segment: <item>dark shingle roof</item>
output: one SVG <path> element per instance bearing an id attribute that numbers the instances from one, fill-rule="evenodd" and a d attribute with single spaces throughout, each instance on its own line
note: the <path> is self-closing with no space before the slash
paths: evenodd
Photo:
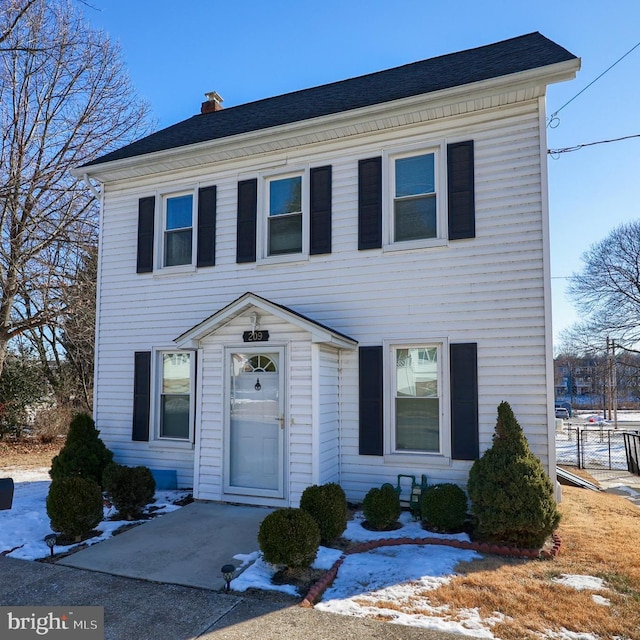
<path id="1" fill-rule="evenodd" d="M 575 59 L 574 55 L 539 33 L 535 32 L 497 43 L 425 60 L 354 78 L 244 104 L 207 114 L 199 114 L 148 136 L 90 162 L 89 166 L 207 141 L 342 112 L 498 77 Z"/>

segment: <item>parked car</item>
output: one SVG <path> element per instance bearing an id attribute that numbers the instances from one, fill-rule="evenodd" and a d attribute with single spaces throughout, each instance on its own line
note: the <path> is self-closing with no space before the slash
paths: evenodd
<path id="1" fill-rule="evenodd" d="M 567 420 L 570 418 L 569 413 L 567 409 L 563 407 L 556 407 L 555 410 L 555 417 Z"/>

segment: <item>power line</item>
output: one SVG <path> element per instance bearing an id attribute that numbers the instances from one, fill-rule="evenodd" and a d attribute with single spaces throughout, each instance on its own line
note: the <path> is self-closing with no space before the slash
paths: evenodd
<path id="1" fill-rule="evenodd" d="M 620 62 L 637 48 L 640 46 L 640 41 L 634 45 L 634 46 L 599 75 L 591 82 L 557 110 L 549 116 L 549 120 L 546 127 L 556 128 L 560 122 L 557 116 L 558 113 L 583 93 L 607 73 Z"/>
<path id="2" fill-rule="evenodd" d="M 640 134 L 633 134 L 631 135 L 625 136 L 617 138 L 598 141 L 580 144 L 575 146 L 556 149 L 551 149 L 547 150 L 548 154 L 553 156 L 565 153 L 576 151 L 586 147 L 615 142 L 621 141 L 634 138 L 640 138 Z"/>

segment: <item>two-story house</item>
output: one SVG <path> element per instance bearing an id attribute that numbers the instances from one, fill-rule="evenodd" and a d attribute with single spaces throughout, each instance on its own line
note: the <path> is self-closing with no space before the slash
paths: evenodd
<path id="1" fill-rule="evenodd" d="M 402 473 L 465 484 L 472 461 L 491 444 L 499 401 L 509 400 L 535 453 L 555 476 L 545 115 L 546 85 L 575 77 L 580 62 L 575 56 L 536 32 L 494 44 L 225 109 L 214 91 L 196 115 L 76 169 L 76 174 L 100 189 L 102 206 L 98 286 L 95 418 L 103 439 L 121 463 L 177 471 L 179 486 L 193 487 L 195 498 L 270 505 L 296 505 L 305 486 L 338 481 L 352 501 Z"/>

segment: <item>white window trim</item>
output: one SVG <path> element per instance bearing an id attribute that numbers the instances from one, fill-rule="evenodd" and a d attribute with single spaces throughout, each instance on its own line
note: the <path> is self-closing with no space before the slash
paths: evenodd
<path id="1" fill-rule="evenodd" d="M 195 184 L 158 191 L 156 195 L 155 238 L 155 275 L 164 275 L 184 273 L 195 271 L 197 255 L 197 223 L 198 201 L 198 190 Z M 191 262 L 183 265 L 165 266 L 166 203 L 169 198 L 192 195 L 192 225 Z"/>
<path id="2" fill-rule="evenodd" d="M 195 414 L 196 408 L 195 399 L 196 387 L 195 383 L 196 377 L 196 370 L 197 350 L 181 350 L 171 346 L 164 348 L 152 348 L 151 398 L 150 415 L 150 444 L 193 449 L 195 422 Z M 160 414 L 162 382 L 162 356 L 169 353 L 190 353 L 190 364 L 189 412 L 189 438 L 177 438 L 161 437 L 160 432 Z"/>
<path id="3" fill-rule="evenodd" d="M 277 172 L 261 172 L 258 176 L 258 201 L 257 224 L 257 247 L 258 251 L 257 260 L 258 265 L 267 265 L 305 261 L 309 260 L 309 166 L 293 166 Z M 269 185 L 271 181 L 298 176 L 302 178 L 301 190 L 302 212 L 302 251 L 297 253 L 284 254 L 272 256 L 268 256 L 268 235 L 269 199 L 270 194 Z"/>
<path id="4" fill-rule="evenodd" d="M 449 357 L 449 338 L 438 336 L 425 336 L 418 339 L 391 339 L 383 340 L 384 402 L 384 423 L 386 427 L 384 431 L 384 461 L 396 464 L 421 464 L 427 459 L 436 466 L 450 466 L 451 460 L 450 392 Z M 427 452 L 396 450 L 395 442 L 396 436 L 395 404 L 396 380 L 395 374 L 396 364 L 395 349 L 409 347 L 436 347 L 438 351 L 438 375 L 440 407 L 439 439 L 440 450 L 436 452 Z"/>
<path id="5" fill-rule="evenodd" d="M 448 246 L 447 217 L 447 187 L 446 150 L 445 141 L 435 143 L 426 143 L 383 150 L 382 175 L 383 221 L 383 251 L 412 250 L 433 247 Z M 436 192 L 436 237 L 415 240 L 401 241 L 394 241 L 394 209 L 395 187 L 395 159 L 434 153 L 435 186 Z"/>

